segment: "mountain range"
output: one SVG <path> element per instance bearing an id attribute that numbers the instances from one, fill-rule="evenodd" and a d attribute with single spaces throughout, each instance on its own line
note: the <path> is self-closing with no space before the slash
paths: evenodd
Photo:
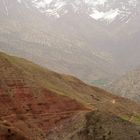
<path id="1" fill-rule="evenodd" d="M 1 43 L 0 50 L 29 59 L 39 64 L 47 67 L 57 72 L 73 75 L 81 79 L 90 84 L 105 85 L 111 82 L 126 72 L 138 66 L 140 57 L 139 54 L 140 49 L 139 46 L 139 39 L 140 31 L 139 24 L 140 18 L 139 9 L 140 5 L 138 0 L 129 0 L 125 1 L 119 0 L 106 0 L 102 1 L 98 0 L 93 1 L 89 0 L 75 0 L 71 1 L 67 0 L 12 0 L 0 0 L 0 45 Z"/>
<path id="2" fill-rule="evenodd" d="M 67 0 L 25 0 L 16 0 L 21 4 L 23 4 L 30 7 L 31 6 L 33 6 L 37 8 L 40 12 L 48 16 L 53 16 L 56 18 L 61 18 L 61 17 L 70 13 L 79 14 L 86 14 L 90 17 L 96 20 L 103 21 L 107 22 L 108 24 L 116 20 L 120 21 L 121 22 L 128 22 L 129 20 L 133 16 L 139 12 L 138 7 L 139 2 L 136 0 L 129 0 L 125 1 L 119 0 L 94 0 L 96 1 L 88 0 L 71 0 L 73 1 Z M 30 5 L 29 4 L 30 1 Z"/>

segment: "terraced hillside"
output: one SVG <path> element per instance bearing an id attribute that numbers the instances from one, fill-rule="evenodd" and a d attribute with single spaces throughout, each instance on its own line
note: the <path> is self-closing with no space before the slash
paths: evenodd
<path id="1" fill-rule="evenodd" d="M 127 131 L 122 131 L 122 134 L 118 133 L 114 133 L 122 140 L 129 140 L 133 135 L 136 140 L 139 140 L 140 136 L 139 134 L 140 128 L 137 126 L 140 122 L 137 120 L 140 116 L 140 106 L 130 100 L 115 96 L 105 91 L 95 87 L 89 86 L 84 83 L 78 79 L 71 76 L 63 75 L 56 73 L 32 63 L 23 59 L 12 56 L 7 55 L 3 53 L 0 53 L 0 138 L 4 140 L 61 140 L 82 140 L 79 135 L 86 135 L 84 140 L 88 140 L 88 133 L 89 129 L 87 128 L 89 119 L 86 116 L 90 113 L 88 112 L 93 112 L 93 114 L 90 118 L 94 120 L 100 116 L 96 116 L 96 112 L 100 112 L 104 119 L 104 112 L 112 121 L 108 124 L 112 126 L 119 123 L 119 127 L 116 127 L 116 130 L 127 129 Z M 112 128 L 105 124 L 102 124 L 102 120 L 98 120 L 96 123 L 103 125 L 104 129 L 108 131 Z M 127 124 L 131 127 L 128 128 L 123 125 Z M 95 133 L 91 133 L 92 137 L 95 137 Z M 99 130 L 99 129 L 96 125 L 96 129 Z M 113 118 L 117 116 L 117 119 Z M 128 137 L 124 137 L 125 134 Z M 103 136 L 105 134 L 102 132 Z"/>

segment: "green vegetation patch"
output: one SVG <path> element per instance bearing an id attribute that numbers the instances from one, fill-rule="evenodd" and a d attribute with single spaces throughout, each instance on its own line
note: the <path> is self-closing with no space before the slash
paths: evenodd
<path id="1" fill-rule="evenodd" d="M 129 116 L 125 115 L 125 116 L 120 117 L 125 120 L 129 121 L 136 124 L 136 125 L 140 125 L 140 115 Z"/>

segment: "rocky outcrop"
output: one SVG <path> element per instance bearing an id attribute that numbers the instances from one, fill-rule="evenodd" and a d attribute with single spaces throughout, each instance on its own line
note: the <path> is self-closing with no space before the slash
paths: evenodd
<path id="1" fill-rule="evenodd" d="M 139 103 L 140 101 L 140 69 L 136 69 L 138 70 L 134 70 L 128 73 L 122 77 L 118 80 L 116 81 L 111 85 L 110 85 L 108 89 L 114 94 L 127 98 L 128 98 L 135 101 Z"/>
<path id="2" fill-rule="evenodd" d="M 104 112 L 96 111 L 94 112 L 92 112 L 86 115 L 86 125 L 77 133 L 72 136 L 70 140 L 139 140 L 140 138 L 140 126 L 138 127 L 137 125 L 137 127 L 133 124 L 127 121 L 121 119 L 115 116 Z"/>

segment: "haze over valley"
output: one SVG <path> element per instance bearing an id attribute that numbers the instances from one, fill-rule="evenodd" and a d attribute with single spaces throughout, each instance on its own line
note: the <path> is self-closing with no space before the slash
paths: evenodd
<path id="1" fill-rule="evenodd" d="M 100 82 L 106 84 L 128 71 L 136 68 L 140 65 L 139 58 L 140 57 L 139 53 L 140 49 L 139 44 L 139 22 L 140 18 L 139 9 L 139 1 L 134 0 L 126 1 L 94 1 L 80 1 L 76 0 L 70 1 L 66 0 L 54 1 L 23 0 L 19 1 L 15 0 L 7 1 L 9 0 L 0 1 L 0 25 L 0 35 L 1 46 L 0 50 L 32 60 L 37 63 L 50 68 L 58 72 L 68 74 L 74 75 L 91 84 Z M 117 10 L 117 14 L 113 13 Z"/>

